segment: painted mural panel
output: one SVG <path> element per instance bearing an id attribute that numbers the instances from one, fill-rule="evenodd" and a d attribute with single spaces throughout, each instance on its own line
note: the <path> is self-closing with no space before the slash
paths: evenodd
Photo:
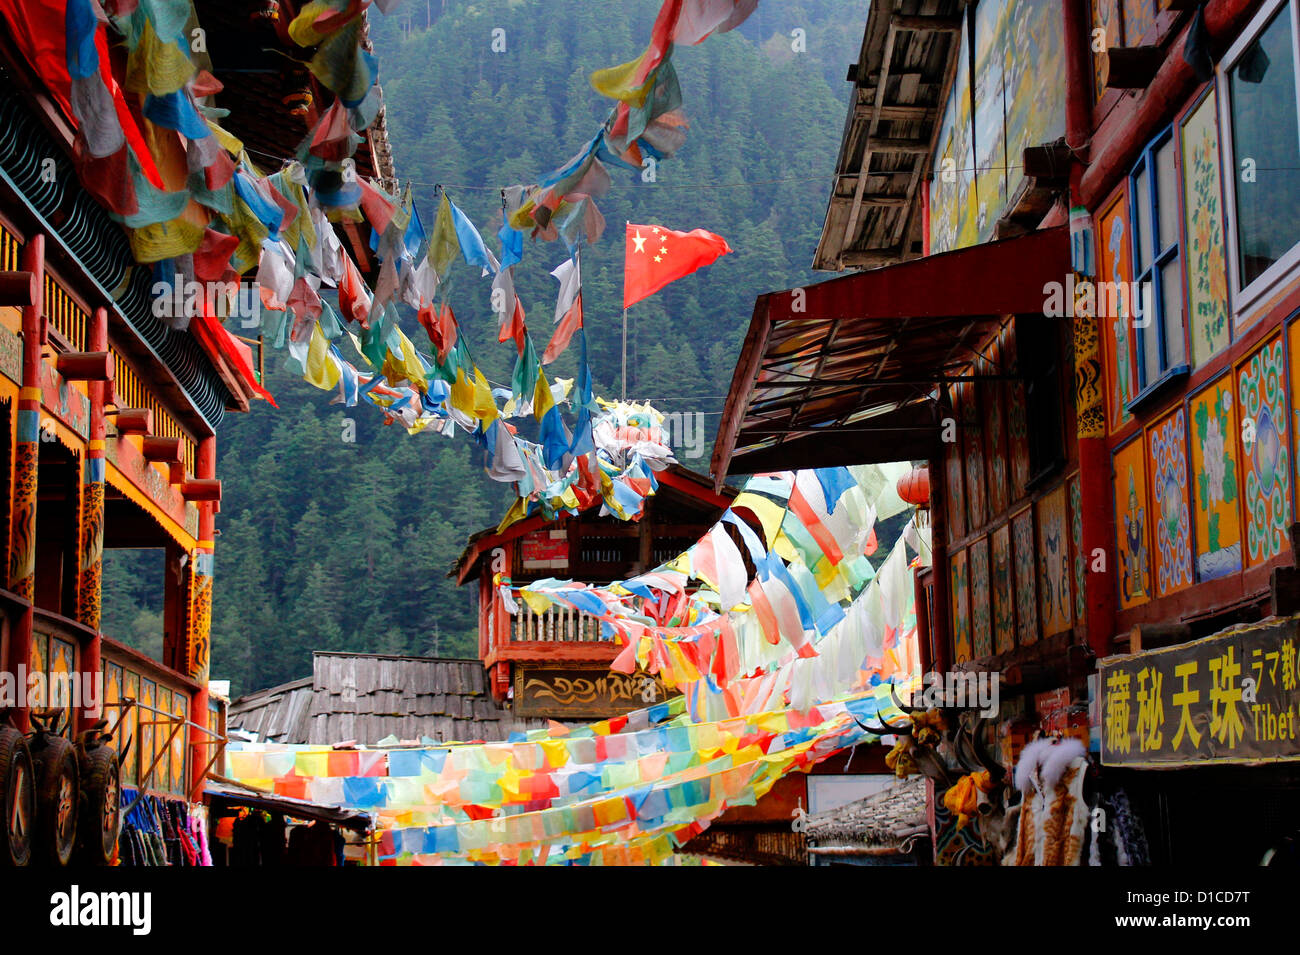
<path id="1" fill-rule="evenodd" d="M 991 380 L 981 383 L 980 390 L 985 428 L 985 453 L 988 466 L 988 507 L 990 516 L 1000 515 L 1007 510 L 1010 503 L 1007 484 L 1008 474 L 1006 420 L 1003 381 Z M 1001 363 L 998 359 L 997 346 L 995 341 L 990 347 L 995 360 L 982 370 L 980 374 L 995 374 L 1001 372 Z"/>
<path id="2" fill-rule="evenodd" d="M 1188 475 L 1186 449 L 1186 418 L 1182 406 L 1178 408 L 1148 428 L 1151 517 L 1156 592 L 1160 597 L 1183 589 L 1192 583 L 1191 526 L 1188 504 Z"/>
<path id="3" fill-rule="evenodd" d="M 935 175 L 930 184 L 931 233 L 930 252 L 936 253 L 968 246 L 976 242 L 975 160 L 972 130 L 968 40 L 964 24 L 959 51 L 956 76 L 944 112 L 937 141 Z"/>
<path id="4" fill-rule="evenodd" d="M 73 643 L 52 636 L 50 644 L 49 694 L 50 706 L 58 708 L 65 708 L 71 704 L 70 694 L 71 690 L 70 682 L 76 670 L 76 648 Z"/>
<path id="5" fill-rule="evenodd" d="M 1108 418 L 1112 433 L 1132 419 L 1126 405 L 1134 395 L 1134 346 L 1127 299 L 1117 296 L 1116 307 L 1110 315 L 1099 316 L 1099 325 L 1105 331 L 1102 337 L 1107 387 Z M 1098 258 L 1099 280 L 1130 288 L 1132 274 L 1127 195 L 1122 191 L 1098 218 L 1097 240 L 1100 246 Z"/>
<path id="6" fill-rule="evenodd" d="M 173 698 L 171 712 L 180 728 L 173 738 L 170 756 L 170 791 L 178 794 L 185 793 L 185 765 L 187 732 L 185 726 L 187 720 L 188 700 L 178 691 Z"/>
<path id="7" fill-rule="evenodd" d="M 988 538 L 982 538 L 970 546 L 969 555 L 971 590 L 971 608 L 973 652 L 976 659 L 990 656 L 993 651 L 991 594 L 990 587 L 989 545 Z"/>
<path id="8" fill-rule="evenodd" d="M 966 509 L 964 489 L 964 470 L 961 449 L 961 440 L 945 444 L 945 484 L 948 540 L 959 540 L 965 536 L 966 520 Z M 962 416 L 959 392 L 954 387 L 950 391 L 953 417 L 958 422 L 962 421 Z"/>
<path id="9" fill-rule="evenodd" d="M 1019 645 L 1028 645 L 1037 641 L 1039 633 L 1036 545 L 1034 532 L 1032 508 L 1027 508 L 1011 519 L 1013 551 L 1016 609 Z"/>
<path id="10" fill-rule="evenodd" d="M 138 768 L 141 738 L 140 734 L 141 710 L 138 706 L 132 706 L 127 712 L 123 724 L 124 738 L 131 744 L 128 750 L 124 744 L 120 752 L 125 752 L 126 756 L 122 769 L 122 783 L 129 785 L 136 785 L 138 781 Z M 140 691 L 140 679 L 137 674 L 128 670 L 123 673 L 123 699 L 138 700 Z"/>
<path id="11" fill-rule="evenodd" d="M 991 239 L 998 218 L 1007 205 L 1008 165 L 1005 120 L 1007 90 L 1005 84 L 1007 61 L 1002 19 L 1012 4 L 990 2 L 978 5 L 975 10 L 974 29 L 975 36 L 974 115 L 976 161 L 977 233 L 980 243 Z"/>
<path id="12" fill-rule="evenodd" d="M 1290 418 L 1293 440 L 1295 435 L 1300 434 L 1300 401 L 1296 400 L 1300 397 L 1300 320 L 1290 322 L 1287 328 L 1290 370 L 1289 387 L 1291 414 Z M 1297 478 L 1300 479 L 1300 453 L 1293 453 Z"/>
<path id="13" fill-rule="evenodd" d="M 955 80 L 941 122 L 936 153 L 935 176 L 930 185 L 931 254 L 988 241 L 1023 175 L 1020 158 L 1025 147 L 1053 141 L 1064 135 L 1064 87 L 1058 83 L 1037 82 L 1035 77 L 1063 75 L 1063 30 L 1059 5 L 1035 0 L 987 0 L 975 9 L 973 71 L 970 62 L 970 43 L 964 25 Z"/>
<path id="14" fill-rule="evenodd" d="M 951 623 L 955 662 L 959 663 L 972 660 L 971 628 L 969 590 L 969 571 L 966 551 L 962 549 L 949 557 L 952 617 Z"/>
<path id="15" fill-rule="evenodd" d="M 1237 373 L 1237 399 L 1240 403 L 1241 420 L 1238 439 L 1241 443 L 1245 518 L 1246 566 L 1255 566 L 1276 556 L 1289 547 L 1287 533 L 1291 512 L 1291 491 L 1288 419 L 1284 389 L 1285 373 L 1282 342 L 1280 334 L 1268 341 L 1239 367 Z"/>
<path id="16" fill-rule="evenodd" d="M 1069 629 L 1073 623 L 1073 611 L 1069 538 L 1070 532 L 1066 502 L 1066 489 L 1064 485 L 1037 501 L 1037 526 L 1042 634 L 1048 636 Z"/>
<path id="17" fill-rule="evenodd" d="M 49 660 L 49 637 L 43 634 L 33 634 L 28 664 L 29 673 L 37 673 L 46 674 Z"/>
<path id="18" fill-rule="evenodd" d="M 1189 400 L 1191 486 L 1195 531 L 1195 568 L 1197 581 L 1209 581 L 1242 570 L 1242 544 L 1238 489 L 1239 449 L 1237 417 L 1232 375 L 1225 375 Z"/>
<path id="19" fill-rule="evenodd" d="M 1145 442 L 1139 438 L 1130 442 L 1114 454 L 1113 474 L 1119 581 L 1119 603 L 1122 610 L 1147 602 L 1151 595 L 1146 472 L 1145 463 Z"/>
<path id="20" fill-rule="evenodd" d="M 155 737 L 156 726 L 152 725 L 157 719 L 154 709 L 156 702 L 155 692 L 156 684 L 150 680 L 141 678 L 140 685 L 139 707 L 137 707 L 139 728 L 138 743 L 139 755 L 139 781 L 149 788 L 154 788 L 155 784 L 150 778 L 147 782 L 144 778 L 153 761 L 156 750 Z"/>
<path id="21" fill-rule="evenodd" d="M 153 739 L 153 760 L 156 760 L 153 772 L 148 782 L 148 788 L 165 791 L 170 787 L 170 734 L 172 726 L 167 718 L 171 711 L 172 692 L 159 684 L 154 705 L 158 711 L 151 718 L 157 722 Z"/>
<path id="22" fill-rule="evenodd" d="M 105 662 L 104 667 L 104 684 L 103 715 L 107 722 L 106 732 L 113 736 L 112 744 L 120 754 L 124 740 L 122 730 L 121 709 L 117 704 L 123 699 L 123 668 L 119 665 Z"/>
<path id="23" fill-rule="evenodd" d="M 1213 89 L 1188 116 L 1181 127 L 1181 145 L 1183 178 L 1184 234 L 1188 279 L 1187 301 L 1193 365 L 1199 367 L 1228 344 L 1230 337 L 1224 231 L 1224 214 L 1216 117 L 1216 95 Z"/>
<path id="24" fill-rule="evenodd" d="M 1035 0 L 1007 0 L 999 17 L 999 29 L 1005 61 L 1004 80 L 1007 92 L 1005 141 L 1009 164 L 1007 179 L 1007 196 L 1014 195 L 1023 175 L 1021 156 L 1025 148 L 1055 141 L 1065 135 L 1065 84 L 1061 82 L 1043 82 L 1044 78 L 1065 76 L 1064 29 L 1060 4 Z"/>
<path id="25" fill-rule="evenodd" d="M 1119 10 L 1119 0 L 1091 0 L 1092 28 L 1104 30 L 1106 47 L 1123 46 Z M 1094 97 L 1099 100 L 1105 91 L 1103 84 L 1103 51 L 1092 51 L 1094 74 Z"/>
<path id="26" fill-rule="evenodd" d="M 1074 616 L 1077 623 L 1085 620 L 1086 604 L 1085 576 L 1087 569 L 1083 548 L 1083 528 L 1080 478 L 1077 474 L 1069 480 L 1069 505 L 1071 524 L 1071 551 L 1073 563 L 1074 585 Z"/>
<path id="27" fill-rule="evenodd" d="M 984 452 L 984 428 L 980 405 L 976 399 L 976 390 L 973 383 L 963 383 L 962 387 L 962 434 L 965 454 L 966 493 L 968 514 L 967 529 L 972 532 L 987 523 L 987 479 Z"/>
<path id="28" fill-rule="evenodd" d="M 1006 381 L 1005 395 L 1007 404 L 1007 430 L 1010 495 L 1012 501 L 1020 500 L 1026 495 L 1030 468 L 1025 386 L 1023 381 Z M 1001 338 L 1001 350 L 1005 368 L 1009 370 L 1018 367 L 1017 355 L 1013 329 L 1008 325 Z"/>
<path id="29" fill-rule="evenodd" d="M 1015 645 L 1015 611 L 1013 565 L 1011 554 L 1010 526 L 1005 524 L 992 532 L 990 551 L 994 643 L 995 651 L 1000 654 L 1010 651 Z"/>
<path id="30" fill-rule="evenodd" d="M 1155 24 L 1156 10 L 1156 0 L 1123 0 L 1124 30 L 1125 43 L 1129 46 L 1138 46 L 1144 37 L 1151 31 Z"/>

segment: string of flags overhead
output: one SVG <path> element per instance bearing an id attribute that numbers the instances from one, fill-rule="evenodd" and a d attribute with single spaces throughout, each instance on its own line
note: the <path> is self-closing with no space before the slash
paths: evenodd
<path id="1" fill-rule="evenodd" d="M 554 603 L 597 617 L 606 636 L 625 645 L 615 670 L 645 670 L 683 693 L 626 715 L 580 727 L 553 724 L 497 743 L 400 745 L 352 750 L 258 742 L 232 744 L 227 754 L 227 776 L 280 794 L 367 810 L 376 817 L 381 865 L 596 865 L 677 864 L 680 850 L 729 808 L 756 804 L 784 774 L 800 771 L 849 748 L 880 740 L 867 726 L 902 719 L 892 696 L 907 696 L 920 680 L 908 548 L 927 563 L 927 529 L 910 523 L 876 573 L 864 556 L 874 549 L 874 522 L 906 509 L 894 488 L 903 466 L 872 466 L 762 475 L 752 478 L 716 526 L 679 557 L 634 578 L 601 587 L 545 580 L 518 588 L 497 577 L 507 607 L 544 613 Z M 726 528 L 734 528 L 755 569 L 753 580 Z"/>
<path id="2" fill-rule="evenodd" d="M 545 579 L 517 587 L 499 574 L 494 582 L 508 611 L 519 614 L 521 604 L 540 616 L 556 605 L 578 611 L 598 621 L 603 637 L 624 646 L 611 668 L 622 673 L 646 672 L 685 694 L 693 718 L 723 718 L 790 705 L 804 711 L 812 701 L 863 689 L 873 681 L 908 675 L 917 670 L 912 568 L 929 560 L 928 528 L 909 522 L 877 569 L 867 557 L 877 551 L 874 523 L 907 509 L 894 486 L 907 467 L 901 464 L 786 472 L 753 476 L 719 520 L 684 553 L 631 579 L 600 585 Z"/>
<path id="3" fill-rule="evenodd" d="M 358 174 L 353 155 L 382 108 L 377 59 L 364 43 L 366 1 L 312 0 L 287 26 L 289 40 L 312 53 L 305 66 L 334 97 L 284 168 L 265 174 L 223 124 L 229 112 L 211 104 L 222 88 L 194 36 L 196 17 L 191 0 L 0 0 L 0 13 L 76 128 L 78 171 L 84 185 L 125 228 L 137 261 L 152 268 L 159 300 L 173 300 L 194 282 L 226 291 L 161 313 L 176 329 L 189 328 L 236 369 L 254 393 L 274 403 L 258 378 L 249 349 L 222 325 L 238 312 L 240 278 L 251 274 L 256 284 L 255 315 L 240 315 L 244 328 L 259 327 L 267 344 L 286 353 L 285 366 L 347 407 L 368 403 L 413 434 L 469 432 L 483 449 L 488 477 L 517 486 L 519 496 L 505 523 L 538 510 L 548 516 L 582 508 L 601 498 L 603 512 L 634 520 L 657 484 L 652 473 L 673 460 L 667 446 L 639 443 L 635 451 L 610 438 L 660 423 L 654 408 L 597 400 L 587 359 L 582 297 L 581 246 L 598 240 L 604 224 L 592 198 L 609 189 L 608 165 L 638 172 L 647 159 L 667 159 L 683 143 L 686 124 L 671 56 L 674 45 L 693 44 L 743 23 L 757 0 L 664 0 L 645 52 L 635 61 L 592 74 L 593 87 L 618 102 L 583 151 L 534 185 L 503 188 L 503 219 L 495 254 L 466 214 L 439 188 L 435 221 L 427 232 L 408 188 L 400 199 Z M 638 300 L 731 250 L 718 235 L 629 225 L 625 302 Z M 508 395 L 494 391 L 476 363 L 445 291 L 450 269 L 459 260 L 489 276 L 499 342 L 514 342 L 517 358 Z M 563 238 L 570 255 L 551 272 L 559 284 L 552 334 L 539 357 L 513 284 L 526 230 L 545 241 Z M 379 271 L 372 290 L 335 231 L 338 224 L 367 222 Z M 431 345 L 426 354 L 400 327 L 398 303 L 411 306 Z M 545 371 L 578 339 L 577 378 L 553 381 Z M 109 52 L 110 31 L 126 48 L 125 66 L 115 71 Z M 523 439 L 516 421 L 532 416 L 538 440 Z M 378 0 L 373 5 L 388 14 L 400 0 Z M 571 428 L 560 413 L 566 403 L 575 415 Z"/>
<path id="4" fill-rule="evenodd" d="M 786 709 L 718 721 L 692 722 L 681 697 L 613 719 L 578 728 L 558 727 L 521 734 L 504 743 L 437 744 L 432 741 L 413 747 L 343 750 L 320 746 L 230 742 L 226 756 L 226 775 L 247 785 L 319 803 L 363 809 L 375 816 L 381 865 L 674 865 L 675 852 L 730 807 L 754 805 L 787 773 L 806 770 L 834 754 L 878 739 L 862 726 L 877 719 L 900 719 L 883 686 L 815 706 L 803 714 Z"/>

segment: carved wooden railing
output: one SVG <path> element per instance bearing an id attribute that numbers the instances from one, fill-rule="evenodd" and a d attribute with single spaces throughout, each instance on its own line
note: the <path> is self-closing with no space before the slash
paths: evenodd
<path id="1" fill-rule="evenodd" d="M 510 619 L 510 642 L 599 642 L 607 638 L 602 637 L 600 621 L 595 617 L 572 608 L 555 604 L 542 613 L 536 612 L 521 599 L 518 602 L 518 613 Z"/>

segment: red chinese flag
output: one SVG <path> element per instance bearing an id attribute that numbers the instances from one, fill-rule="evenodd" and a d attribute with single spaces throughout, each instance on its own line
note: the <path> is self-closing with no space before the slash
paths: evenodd
<path id="1" fill-rule="evenodd" d="M 684 233 L 653 226 L 627 223 L 626 231 L 624 308 L 649 296 L 671 282 L 710 264 L 719 257 L 732 251 L 723 237 L 700 229 Z"/>

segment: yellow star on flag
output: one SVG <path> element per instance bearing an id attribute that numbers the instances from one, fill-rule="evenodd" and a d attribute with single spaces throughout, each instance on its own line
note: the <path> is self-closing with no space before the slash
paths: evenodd
<path id="1" fill-rule="evenodd" d="M 646 238 L 640 235 L 639 231 L 633 238 L 633 242 L 635 243 L 635 252 L 644 252 L 644 246 Z"/>

